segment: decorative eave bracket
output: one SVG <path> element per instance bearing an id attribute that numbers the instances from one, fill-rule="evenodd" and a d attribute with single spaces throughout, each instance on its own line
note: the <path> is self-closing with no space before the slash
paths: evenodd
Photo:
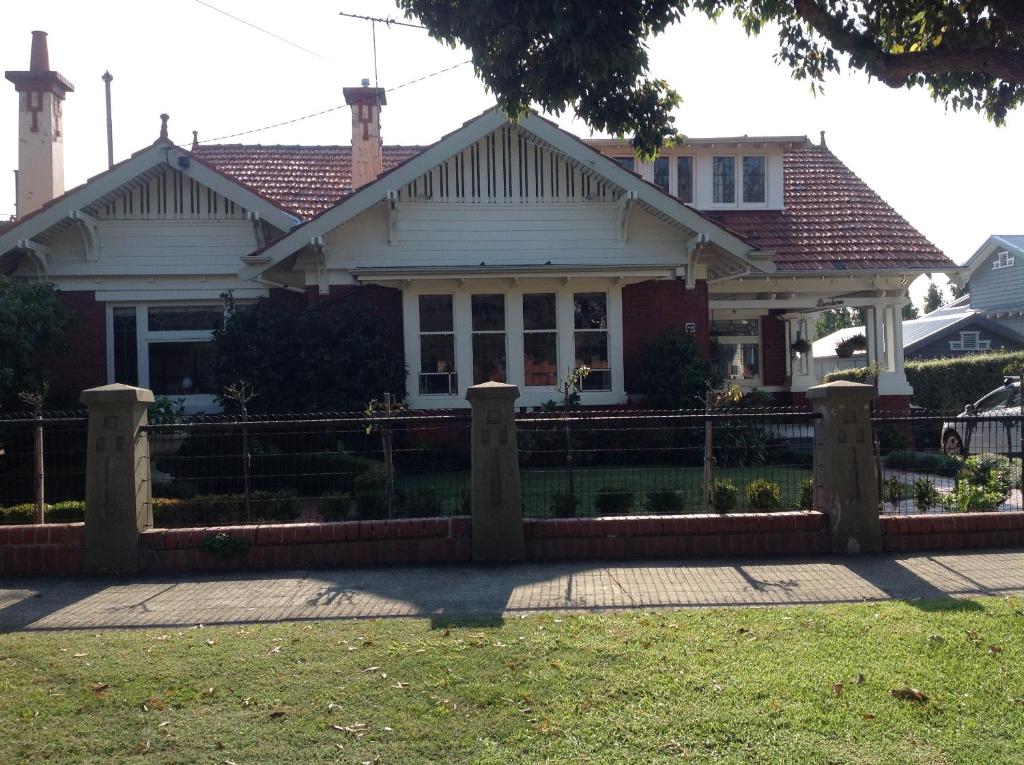
<path id="1" fill-rule="evenodd" d="M 703 247 L 708 241 L 706 234 L 700 233 L 689 239 L 685 245 L 688 263 L 686 271 L 686 289 L 694 289 L 697 269 L 696 267 L 702 254 Z"/>
<path id="2" fill-rule="evenodd" d="M 637 192 L 633 191 L 626 191 L 620 198 L 618 202 L 618 239 L 623 242 L 628 241 L 628 227 L 630 214 L 638 198 Z"/>
<path id="3" fill-rule="evenodd" d="M 385 199 L 387 222 L 387 240 L 389 246 L 396 246 L 400 244 L 399 227 L 399 215 L 398 196 L 395 191 L 388 191 Z"/>
<path id="4" fill-rule="evenodd" d="M 256 246 L 256 250 L 262 250 L 266 245 L 266 233 L 259 212 L 251 210 L 247 212 L 247 218 L 253 223 Z"/>
<path id="5" fill-rule="evenodd" d="M 310 238 L 309 244 L 313 251 L 317 273 L 318 295 L 325 296 L 329 294 L 329 284 L 327 264 L 327 254 L 323 236 L 315 236 Z"/>
<path id="6" fill-rule="evenodd" d="M 98 221 L 90 215 L 81 210 L 72 210 L 69 217 L 76 225 L 81 235 L 85 250 L 85 257 L 87 262 L 98 262 L 100 258 L 100 243 L 98 225 Z"/>
<path id="7" fill-rule="evenodd" d="M 24 239 L 18 241 L 18 247 L 33 256 L 41 266 L 44 272 L 46 272 L 50 253 L 50 247 L 30 239 Z"/>

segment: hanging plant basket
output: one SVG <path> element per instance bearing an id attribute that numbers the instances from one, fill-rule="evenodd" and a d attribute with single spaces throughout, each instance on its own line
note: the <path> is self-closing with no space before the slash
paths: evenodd
<path id="1" fill-rule="evenodd" d="M 810 353 L 812 349 L 812 345 L 807 339 L 798 337 L 790 346 L 791 351 L 795 354 L 802 355 Z"/>
<path id="2" fill-rule="evenodd" d="M 855 335 L 837 343 L 835 350 L 837 357 L 842 358 L 851 358 L 855 351 L 867 349 L 867 341 L 865 335 Z"/>

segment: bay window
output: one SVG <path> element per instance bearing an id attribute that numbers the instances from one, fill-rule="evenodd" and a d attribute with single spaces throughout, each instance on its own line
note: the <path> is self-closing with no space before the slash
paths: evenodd
<path id="1" fill-rule="evenodd" d="M 728 381 L 739 383 L 755 383 L 761 380 L 760 360 L 761 354 L 760 331 L 760 322 L 757 318 L 743 319 L 713 320 L 711 324 L 711 332 L 713 347 L 713 360 L 722 376 Z"/>

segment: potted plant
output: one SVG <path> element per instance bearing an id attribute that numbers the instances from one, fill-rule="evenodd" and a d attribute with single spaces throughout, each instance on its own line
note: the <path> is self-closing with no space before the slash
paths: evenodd
<path id="1" fill-rule="evenodd" d="M 812 349 L 812 345 L 807 339 L 803 338 L 798 335 L 795 341 L 790 346 L 792 353 L 798 356 L 802 356 L 809 353 Z"/>
<path id="2" fill-rule="evenodd" d="M 851 358 L 855 351 L 861 351 L 866 350 L 867 346 L 866 336 L 862 334 L 858 334 L 850 337 L 836 344 L 835 352 L 838 358 Z"/>
<path id="3" fill-rule="evenodd" d="M 186 428 L 162 428 L 149 431 L 149 441 L 151 458 L 163 457 L 175 454 L 182 446 L 189 436 Z M 169 425 L 180 421 L 184 412 L 184 399 L 172 400 L 164 396 L 158 396 L 148 408 L 148 419 L 150 425 Z"/>

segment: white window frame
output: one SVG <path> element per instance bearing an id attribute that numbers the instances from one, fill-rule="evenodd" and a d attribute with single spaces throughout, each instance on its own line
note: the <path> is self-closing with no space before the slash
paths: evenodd
<path id="1" fill-rule="evenodd" d="M 738 196 L 740 199 L 741 207 L 748 208 L 763 208 L 767 207 L 769 195 L 769 159 L 767 154 L 743 154 L 738 158 L 737 167 L 737 177 Z M 746 199 L 746 191 L 744 182 L 743 163 L 747 158 L 757 158 L 763 160 L 764 182 L 764 199 L 759 201 L 751 201 Z"/>
<path id="2" fill-rule="evenodd" d="M 735 384 L 742 389 L 750 389 L 757 388 L 761 390 L 767 390 L 763 384 L 764 365 L 763 328 L 763 315 L 759 313 L 730 311 L 728 316 L 712 314 L 709 324 L 709 334 L 711 341 L 721 344 L 731 344 L 756 345 L 758 349 L 758 376 L 748 379 L 728 379 L 727 382 Z M 731 321 L 730 320 L 757 321 L 757 333 L 753 335 L 713 335 L 713 326 L 716 321 Z"/>
<path id="3" fill-rule="evenodd" d="M 565 367 L 575 360 L 573 294 L 587 292 L 605 292 L 608 296 L 608 341 L 612 383 L 610 391 L 583 391 L 580 403 L 596 406 L 616 405 L 626 402 L 624 380 L 622 327 L 622 288 L 614 279 L 585 277 L 578 279 L 523 278 L 510 288 L 509 280 L 465 279 L 461 285 L 455 280 L 414 280 L 402 290 L 404 347 L 407 367 L 407 403 L 412 408 L 456 408 L 469 406 L 464 394 L 471 380 L 472 360 L 471 294 L 505 294 L 507 366 L 508 383 L 519 386 L 520 396 L 515 405 L 521 407 L 540 406 L 549 401 L 558 399 L 558 386 L 525 386 L 522 295 L 536 293 L 554 293 L 556 297 L 556 317 L 558 380 L 564 379 L 572 370 Z M 457 395 L 419 393 L 419 372 L 420 364 L 418 299 L 420 294 L 451 294 L 453 298 L 456 367 L 459 371 Z"/>
<path id="4" fill-rule="evenodd" d="M 555 334 L 555 360 L 556 378 L 554 386 L 558 385 L 558 375 L 561 368 L 561 357 L 559 343 L 560 336 L 559 311 L 559 297 L 557 291 L 553 290 L 543 291 L 539 290 L 535 291 L 524 288 L 519 297 L 520 318 L 523 314 L 523 299 L 528 295 L 554 294 L 555 298 L 555 324 L 553 328 L 526 330 L 524 321 L 522 322 L 523 350 L 522 358 L 524 387 L 532 389 L 543 389 L 553 386 L 526 386 L 525 381 L 525 335 L 542 335 Z"/>
<path id="5" fill-rule="evenodd" d="M 422 337 L 427 336 L 452 336 L 454 348 L 455 329 L 454 322 L 455 308 L 453 299 L 452 304 L 452 317 L 453 325 L 451 331 L 418 331 L 416 339 L 420 362 L 410 374 L 416 374 L 416 384 L 418 389 L 420 375 L 428 375 L 445 374 L 449 375 L 454 374 L 457 386 L 461 376 L 458 357 L 455 358 L 455 368 L 447 373 L 426 373 L 422 371 Z M 445 295 L 450 293 L 425 293 L 418 296 L 416 302 L 417 324 L 419 328 L 420 296 Z M 438 396 L 449 396 L 453 394 L 428 394 Z"/>
<path id="6" fill-rule="evenodd" d="M 991 340 L 980 340 L 980 331 L 959 331 L 960 340 L 949 340 L 950 351 L 984 351 L 991 350 Z"/>
<path id="7" fill-rule="evenodd" d="M 997 270 L 1010 267 L 1014 265 L 1015 259 L 1009 256 L 1009 252 L 1005 250 L 997 252 L 992 265 L 993 270 Z"/>
<path id="8" fill-rule="evenodd" d="M 768 209 L 771 193 L 770 156 L 764 153 L 715 153 L 710 156 L 708 175 L 709 187 L 708 209 Z M 734 202 L 716 202 L 714 198 L 714 171 L 715 161 L 719 158 L 732 158 L 734 167 L 733 178 L 735 191 Z M 759 158 L 763 160 L 764 166 L 764 199 L 760 201 L 748 201 L 745 197 L 743 170 L 743 161 L 748 158 Z M 694 199 L 697 200 L 697 182 L 695 176 L 694 183 Z"/>
<path id="9" fill-rule="evenodd" d="M 735 154 L 713 154 L 710 158 L 710 165 L 709 188 L 710 194 L 709 198 L 710 208 L 717 209 L 726 209 L 735 208 L 739 206 L 742 190 L 739 183 L 739 169 L 741 160 L 739 156 Z M 733 201 L 729 202 L 721 202 L 715 201 L 715 161 L 720 158 L 725 159 L 732 159 L 733 163 L 733 174 L 734 196 Z"/>
<path id="10" fill-rule="evenodd" d="M 106 317 L 107 379 L 109 384 L 115 382 L 114 333 L 113 313 L 115 308 L 134 308 L 136 313 L 136 344 L 138 385 L 142 388 L 150 388 L 149 344 L 165 342 L 213 342 L 211 330 L 149 331 L 148 313 L 150 308 L 161 307 L 223 307 L 223 302 L 219 300 L 191 300 L 189 301 L 160 301 L 132 302 L 114 301 L 106 303 Z M 154 396 L 167 395 L 173 402 L 183 398 L 186 414 L 218 412 L 222 409 L 213 394 L 198 394 L 186 395 L 164 394 L 154 390 Z"/>
<path id="11" fill-rule="evenodd" d="M 507 379 L 509 375 L 509 368 L 512 362 L 509 356 L 508 326 L 509 302 L 508 294 L 502 291 L 496 292 L 481 292 L 474 289 L 470 294 L 471 346 L 472 344 L 472 339 L 479 335 L 498 335 L 502 336 L 504 346 L 506 374 Z M 475 296 L 489 296 L 491 295 L 501 296 L 503 303 L 503 329 L 499 330 L 477 330 L 472 327 L 472 298 Z M 475 368 L 471 367 L 469 371 L 470 379 L 475 375 Z M 474 381 L 470 384 L 476 384 Z"/>
<path id="12" fill-rule="evenodd" d="M 698 183 L 697 162 L 696 155 L 685 153 L 683 154 L 677 154 L 672 157 L 675 161 L 671 162 L 670 171 L 672 195 L 685 204 L 695 206 L 697 202 L 697 187 Z M 681 199 L 678 194 L 679 186 L 679 174 L 678 169 L 679 165 L 678 161 L 681 157 L 689 159 L 690 165 L 691 200 L 687 201 Z"/>

